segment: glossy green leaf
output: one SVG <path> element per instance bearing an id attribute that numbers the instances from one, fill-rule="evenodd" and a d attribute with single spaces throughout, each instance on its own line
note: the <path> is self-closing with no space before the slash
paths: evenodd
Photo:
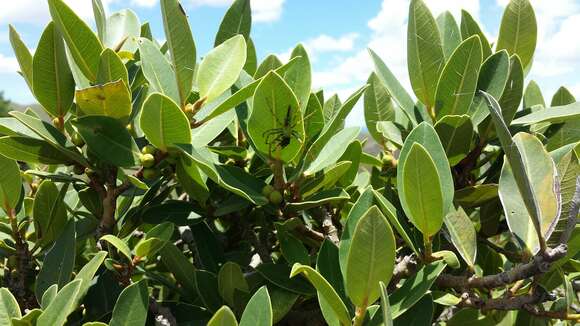
<path id="1" fill-rule="evenodd" d="M 161 260 L 166 267 L 171 269 L 171 272 L 177 281 L 184 289 L 186 298 L 191 298 L 196 291 L 194 278 L 195 268 L 185 255 L 172 243 L 168 243 L 161 251 Z"/>
<path id="2" fill-rule="evenodd" d="M 187 144 L 191 143 L 191 135 L 190 126 L 187 118 L 183 112 L 176 103 L 172 101 L 169 97 L 159 93 L 153 93 L 146 99 L 142 109 L 140 121 L 141 128 L 150 142 L 156 147 L 165 151 L 170 147 L 174 147 L 178 144 Z"/>
<path id="3" fill-rule="evenodd" d="M 421 102 L 431 109 L 435 104 L 435 93 L 438 80 L 445 63 L 445 59 L 437 24 L 431 13 L 423 0 L 412 0 L 410 4 L 409 11 L 407 39 L 407 61 L 409 74 L 412 87 L 415 93 Z"/>
<path id="4" fill-rule="evenodd" d="M 97 84 L 104 84 L 121 80 L 125 83 L 126 86 L 129 86 L 129 82 L 127 69 L 124 64 L 122 60 L 116 52 L 112 50 L 107 48 L 101 53 L 100 58 L 98 71 L 97 76 Z"/>
<path id="5" fill-rule="evenodd" d="M 240 322 L 240 326 L 269 326 L 273 324 L 273 314 L 270 296 L 266 287 L 267 286 L 263 286 L 258 289 L 250 299 L 242 315 Z"/>
<path id="6" fill-rule="evenodd" d="M 80 291 L 82 280 L 74 280 L 62 288 L 48 306 L 43 311 L 37 319 L 37 325 L 48 325 L 61 326 L 65 324 L 68 316 L 76 307 L 76 298 Z"/>
<path id="7" fill-rule="evenodd" d="M 402 166 L 401 179 L 404 185 L 404 192 L 398 193 L 406 213 L 413 224 L 423 233 L 425 237 L 430 237 L 437 233 L 441 227 L 446 210 L 444 205 L 442 189 L 437 170 L 432 158 L 424 147 L 418 143 L 414 143 L 409 151 L 408 155 Z"/>
<path id="8" fill-rule="evenodd" d="M 404 221 L 399 220 L 400 216 L 397 212 L 397 210 L 394 205 L 389 202 L 379 191 L 373 190 L 374 197 L 377 204 L 381 211 L 387 218 L 390 223 L 395 229 L 403 239 L 408 246 L 419 256 L 419 252 L 416 248 L 408 233 L 408 227 L 403 228 L 403 225 L 407 226 Z"/>
<path id="9" fill-rule="evenodd" d="M 272 70 L 276 70 L 282 66 L 282 62 L 280 60 L 276 55 L 270 54 L 261 62 L 256 71 L 254 75 L 253 74 L 254 79 L 258 79 L 264 77 L 268 72 Z"/>
<path id="10" fill-rule="evenodd" d="M 435 129 L 442 143 L 448 158 L 450 166 L 453 166 L 457 164 L 466 157 L 469 152 L 471 147 L 474 130 L 470 117 L 467 115 L 446 115 L 435 124 Z"/>
<path id="11" fill-rule="evenodd" d="M 73 123 L 91 151 L 98 155 L 98 157 L 104 161 L 119 167 L 133 167 L 138 163 L 139 150 L 134 140 L 126 129 L 124 124 L 116 119 L 104 116 L 85 116 L 76 119 Z"/>
<path id="12" fill-rule="evenodd" d="M 445 57 L 448 61 L 452 54 L 461 42 L 461 34 L 459 28 L 455 19 L 453 15 L 449 11 L 445 11 L 438 16 L 436 20 L 439 30 L 441 38 Z"/>
<path id="13" fill-rule="evenodd" d="M 24 78 L 28 85 L 31 90 L 33 87 L 32 80 L 33 82 L 33 57 L 30 51 L 22 40 L 20 36 L 16 30 L 13 25 L 9 25 L 9 39 L 17 60 L 20 68 L 20 72 Z"/>
<path id="14" fill-rule="evenodd" d="M 52 19 L 65 40 L 70 53 L 76 64 L 85 77 L 92 81 L 96 80 L 99 63 L 99 59 L 103 48 L 98 38 L 92 31 L 89 26 L 78 17 L 71 8 L 66 5 L 63 0 L 48 0 L 49 8 Z"/>
<path id="15" fill-rule="evenodd" d="M 296 63 L 283 74 L 282 76 L 288 85 L 297 97 L 299 105 L 302 111 L 304 111 L 310 95 L 311 89 L 311 71 L 310 60 L 306 51 L 303 45 L 299 44 L 292 50 L 290 59 L 296 58 Z"/>
<path id="16" fill-rule="evenodd" d="M 576 102 L 576 100 L 574 96 L 567 88 L 562 86 L 556 92 L 553 96 L 551 102 L 550 106 L 554 107 L 557 106 L 561 106 L 569 104 Z"/>
<path id="17" fill-rule="evenodd" d="M 369 86 L 366 90 L 364 96 L 364 112 L 367 129 L 373 138 L 379 143 L 383 143 L 383 136 L 377 129 L 377 123 L 391 121 L 395 121 L 395 109 L 391 97 L 386 88 L 377 76 L 376 73 L 372 73 L 367 82 Z"/>
<path id="18" fill-rule="evenodd" d="M 481 43 L 478 36 L 472 36 L 462 42 L 449 59 L 442 72 L 437 85 L 437 89 L 435 97 L 435 111 L 439 119 L 448 115 L 459 115 L 466 114 L 468 111 L 474 96 L 477 84 L 479 68 L 482 60 Z"/>
<path id="19" fill-rule="evenodd" d="M 415 102 L 407 92 L 406 90 L 386 65 L 375 52 L 370 49 L 368 50 L 374 65 L 374 70 L 379 79 L 381 80 L 391 96 L 398 106 L 402 108 L 412 122 L 416 124 L 414 117 L 415 107 Z"/>
<path id="20" fill-rule="evenodd" d="M 513 119 L 519 107 L 523 97 L 524 79 L 524 73 L 521 61 L 517 55 L 515 55 L 510 57 L 510 67 L 508 79 L 504 90 L 498 101 L 502 110 L 503 117 L 507 124 L 509 125 Z"/>
<path id="21" fill-rule="evenodd" d="M 51 285 L 55 284 L 58 288 L 62 288 L 70 281 L 73 270 L 75 261 L 75 255 L 70 252 L 75 252 L 76 244 L 76 235 L 74 222 L 69 222 L 64 229 L 52 247 L 48 251 L 43 260 L 43 264 L 38 274 L 35 286 L 35 294 L 38 299 L 42 298 L 44 293 Z"/>
<path id="22" fill-rule="evenodd" d="M 322 149 L 315 160 L 308 165 L 304 171 L 304 175 L 308 176 L 320 171 L 335 163 L 344 153 L 351 142 L 359 135 L 360 129 L 359 127 L 351 127 L 342 130 L 335 134 Z"/>
<path id="23" fill-rule="evenodd" d="M 66 59 L 65 50 L 65 46 L 60 33 L 55 27 L 54 23 L 49 23 L 42 35 L 33 58 L 33 74 L 37 78 L 33 78 L 32 82 L 34 94 L 36 98 L 47 112 L 54 117 L 62 117 L 67 113 L 73 102 L 75 85 L 73 77 Z"/>
<path id="24" fill-rule="evenodd" d="M 0 322 L 4 325 L 11 325 L 11 318 L 20 318 L 22 317 L 21 313 L 20 308 L 17 301 L 8 288 L 2 287 L 4 288 L 0 288 Z"/>
<path id="25" fill-rule="evenodd" d="M 235 296 L 237 291 L 241 291 L 249 294 L 250 290 L 248 284 L 244 277 L 243 273 L 239 265 L 235 263 L 231 262 L 226 262 L 221 268 L 218 275 L 218 289 L 221 296 L 230 306 L 235 306 L 234 296 Z"/>
<path id="26" fill-rule="evenodd" d="M 403 141 L 402 137 L 401 130 L 396 124 L 390 121 L 379 121 L 376 126 L 376 130 L 381 134 L 384 139 L 399 148 L 403 146 Z"/>
<path id="27" fill-rule="evenodd" d="M 350 199 L 350 195 L 342 189 L 336 188 L 334 189 L 324 190 L 316 192 L 315 194 L 311 196 L 306 198 L 299 202 L 295 202 L 287 203 L 287 208 L 295 210 L 304 210 L 316 207 L 319 207 L 324 204 L 329 204 L 335 202 L 339 202 Z"/>
<path id="28" fill-rule="evenodd" d="M 483 91 L 491 95 L 495 98 L 500 98 L 504 91 L 509 75 L 509 66 L 510 62 L 508 54 L 504 51 L 500 51 L 487 58 L 483 63 L 481 67 L 477 84 L 477 91 Z M 478 93 L 477 93 L 470 108 L 470 113 L 475 126 L 479 125 L 489 115 L 489 111 L 487 109 L 487 104 L 483 97 Z"/>
<path id="29" fill-rule="evenodd" d="M 97 31 L 98 36 L 100 41 L 103 42 L 105 38 L 106 32 L 106 13 L 104 7 L 104 6 L 101 0 L 92 0 L 92 4 L 93 14 L 95 19 L 95 23 Z"/>
<path id="30" fill-rule="evenodd" d="M 8 215 L 11 210 L 15 209 L 20 198 L 22 186 L 22 181 L 19 168 L 17 162 L 2 155 L 0 155 L 0 170 L 3 174 L 0 174 L 0 202 L 2 203 L 2 207 Z"/>
<path id="31" fill-rule="evenodd" d="M 141 23 L 135 12 L 130 9 L 123 9 L 114 13 L 106 19 L 106 24 L 104 42 L 105 47 L 117 50 L 120 52 L 127 52 L 132 53 L 136 51 L 138 47 L 137 41 L 141 33 Z"/>
<path id="32" fill-rule="evenodd" d="M 310 264 L 310 257 L 308 252 L 306 248 L 302 242 L 289 232 L 288 228 L 284 224 L 280 222 L 275 224 L 277 238 L 280 246 L 280 250 L 286 261 L 290 264 L 298 263 L 303 264 Z"/>
<path id="33" fill-rule="evenodd" d="M 559 243 L 567 243 L 571 234 L 575 227 L 577 218 L 574 214 L 574 197 L 577 191 L 577 188 L 580 183 L 578 176 L 580 176 L 580 154 L 573 150 L 565 155 L 557 164 L 557 173 L 560 181 L 561 209 L 560 216 L 557 224 L 548 242 L 548 245 L 555 246 Z"/>
<path id="34" fill-rule="evenodd" d="M 152 237 L 141 241 L 134 247 L 136 257 L 148 258 L 150 259 L 155 258 L 155 254 L 156 254 L 165 246 L 167 242 L 156 237 Z"/>
<path id="35" fill-rule="evenodd" d="M 347 300 L 346 291 L 345 292 L 343 277 L 341 273 L 339 261 L 339 253 L 338 248 L 332 241 L 325 239 L 320 248 L 317 256 L 316 269 L 322 277 L 324 277 L 337 293 L 344 303 Z M 318 301 L 323 315 L 326 321 L 330 325 L 338 325 L 340 324 L 337 316 L 328 302 L 323 296 L 318 296 Z"/>
<path id="36" fill-rule="evenodd" d="M 207 326 L 237 326 L 238 324 L 236 318 L 234 314 L 228 306 L 222 306 L 212 317 L 207 324 Z"/>
<path id="37" fill-rule="evenodd" d="M 368 304 L 377 300 L 380 295 L 380 291 L 379 282 L 388 283 L 392 276 L 395 262 L 395 239 L 391 228 L 386 219 L 377 207 L 373 206 L 362 216 L 358 222 L 354 231 L 349 250 L 347 262 L 346 275 L 346 290 L 349 297 L 356 306 L 363 307 Z"/>
<path id="38" fill-rule="evenodd" d="M 153 42 L 145 38 L 139 38 L 139 51 L 141 59 L 141 64 L 143 73 L 153 91 L 160 93 L 172 99 L 176 103 L 181 103 L 179 93 L 177 82 L 173 68 L 167 58 Z"/>
<path id="39" fill-rule="evenodd" d="M 433 298 L 431 294 L 427 294 L 421 298 L 414 306 L 394 320 L 394 326 L 417 325 L 427 325 L 431 323 L 433 318 L 434 309 L 433 304 Z"/>
<path id="40" fill-rule="evenodd" d="M 123 121 L 127 121 L 131 112 L 132 105 L 131 100 L 131 95 L 124 81 L 120 79 L 115 81 L 79 90 L 76 91 L 77 114 L 80 116 L 87 115 L 98 115 L 111 117 Z"/>
<path id="41" fill-rule="evenodd" d="M 492 54 L 492 50 L 490 44 L 485 35 L 478 24 L 468 11 L 461 10 L 461 17 L 460 28 L 462 39 L 465 40 L 474 35 L 478 35 L 482 44 L 482 52 L 484 60 Z"/>
<path id="42" fill-rule="evenodd" d="M 49 143 L 43 140 L 34 138 L 19 136 L 8 136 L 4 137 L 0 137 L 0 154 L 12 159 L 31 163 L 54 164 L 67 164 L 71 162 L 70 158 L 69 158 L 61 152 L 56 149 Z"/>
<path id="43" fill-rule="evenodd" d="M 44 245 L 48 244 L 57 239 L 65 226 L 68 219 L 66 204 L 63 200 L 67 189 L 65 185 L 59 190 L 55 183 L 49 180 L 44 180 L 39 186 L 34 200 L 33 211 L 32 215 L 34 219 L 36 233 L 40 244 Z"/>
<path id="44" fill-rule="evenodd" d="M 92 282 L 92 280 L 99 267 L 100 267 L 107 255 L 107 252 L 103 251 L 99 251 L 85 264 L 75 276 L 74 280 L 81 280 L 81 286 L 77 296 L 77 300 L 81 300 L 84 296 L 88 290 Z"/>
<path id="45" fill-rule="evenodd" d="M 279 159 L 285 162 L 291 161 L 299 152 L 304 142 L 304 128 L 302 115 L 299 107 L 298 100 L 290 88 L 282 78 L 274 72 L 270 72 L 263 79 L 254 94 L 252 110 L 248 122 L 248 134 L 259 151 L 268 157 Z"/>
<path id="46" fill-rule="evenodd" d="M 437 278 L 444 269 L 446 265 L 443 262 L 439 261 L 422 267 L 416 274 L 405 280 L 402 286 L 396 290 L 388 297 L 391 305 L 392 318 L 395 319 L 400 316 L 418 302 L 429 290 Z"/>
<path id="47" fill-rule="evenodd" d="M 303 265 L 296 263 L 293 267 L 289 277 L 294 277 L 299 274 L 303 274 L 311 283 L 316 288 L 318 296 L 323 296 L 330 307 L 336 315 L 339 321 L 343 325 L 350 325 L 350 319 L 348 311 L 344 303 L 338 295 L 335 289 L 314 269 L 309 266 Z"/>
<path id="48" fill-rule="evenodd" d="M 497 184 L 482 184 L 464 188 L 456 191 L 454 200 L 461 206 L 467 208 L 478 207 L 498 197 L 498 188 Z"/>
<path id="49" fill-rule="evenodd" d="M 250 0 L 235 0 L 227 11 L 222 20 L 215 39 L 214 46 L 217 46 L 234 36 L 240 34 L 244 36 L 248 40 L 250 35 L 252 19 L 251 12 Z"/>
<path id="50" fill-rule="evenodd" d="M 462 207 L 457 207 L 449 212 L 445 217 L 444 222 L 451 238 L 451 241 L 461 256 L 470 267 L 470 268 L 474 268 L 477 251 L 477 241 L 475 229 L 473 223 L 465 212 Z"/>
<path id="51" fill-rule="evenodd" d="M 209 102 L 217 98 L 234 84 L 243 68 L 246 60 L 246 43 L 243 36 L 237 35 L 224 42 L 205 55 L 199 66 L 197 74 L 197 83 L 199 90 L 199 96 Z"/>
<path id="52" fill-rule="evenodd" d="M 534 199 L 538 208 L 541 229 L 541 233 L 547 240 L 553 231 L 560 215 L 560 197 L 556 166 L 538 139 L 531 134 L 519 133 L 512 138 L 521 155 L 524 165 L 524 171 L 523 176 L 527 178 L 526 182 L 530 184 Z M 511 165 L 513 161 L 505 161 L 499 181 L 499 195 L 503 205 L 506 218 L 511 231 L 524 243 L 531 252 L 535 253 L 539 248 L 539 243 L 533 222 L 530 218 L 525 201 L 518 187 L 517 175 L 512 171 L 517 168 Z"/>
<path id="53" fill-rule="evenodd" d="M 537 26 L 535 14 L 531 4 L 528 0 L 511 0 L 505 9 L 501 22 L 497 44 L 497 50 L 505 49 L 511 54 L 516 54 L 520 57 L 524 71 L 529 71 L 532 63 L 537 39 Z"/>
<path id="54" fill-rule="evenodd" d="M 320 102 L 317 96 L 313 93 L 310 96 L 304 112 L 304 126 L 306 137 L 305 143 L 309 144 L 314 141 L 324 127 L 324 120 L 322 104 Z"/>
<path id="55" fill-rule="evenodd" d="M 539 86 L 535 80 L 530 80 L 524 91 L 523 106 L 524 109 L 531 109 L 535 106 L 540 106 L 545 108 L 546 106 L 545 100 L 541 90 Z"/>
<path id="56" fill-rule="evenodd" d="M 125 288 L 121 293 L 116 302 L 109 325 L 112 326 L 145 326 L 149 304 L 149 295 L 147 287 L 147 280 L 142 280 Z"/>
<path id="57" fill-rule="evenodd" d="M 191 92 L 193 83 L 194 73 L 196 62 L 196 48 L 186 14 L 178 0 L 161 0 L 161 8 L 164 28 L 168 46 L 172 61 L 173 68 L 175 69 L 175 76 L 178 89 L 181 107 L 185 107 L 186 102 Z"/>
<path id="58" fill-rule="evenodd" d="M 519 118 L 515 119 L 511 124 L 520 125 L 528 125 L 541 123 L 545 122 L 556 123 L 560 123 L 568 121 L 572 119 L 580 118 L 580 102 L 574 102 L 574 103 L 562 106 L 556 107 L 552 107 L 536 111 Z"/>
<path id="59" fill-rule="evenodd" d="M 132 260 L 132 257 L 131 250 L 128 245 L 124 241 L 117 237 L 113 235 L 108 234 L 100 238 L 100 241 L 105 241 L 112 245 L 113 246 L 124 256 L 129 260 Z"/>

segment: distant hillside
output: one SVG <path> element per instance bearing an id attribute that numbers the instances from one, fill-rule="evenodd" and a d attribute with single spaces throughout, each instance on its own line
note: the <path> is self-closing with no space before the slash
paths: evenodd
<path id="1" fill-rule="evenodd" d="M 27 105 L 18 104 L 18 103 L 11 102 L 9 106 L 10 110 L 13 111 L 18 111 L 23 112 L 28 108 L 30 108 L 43 119 L 48 120 L 49 120 L 49 117 L 45 112 L 40 105 L 36 103 Z"/>

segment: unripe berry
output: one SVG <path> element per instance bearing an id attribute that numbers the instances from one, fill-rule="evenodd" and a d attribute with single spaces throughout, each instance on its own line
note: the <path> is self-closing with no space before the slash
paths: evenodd
<path id="1" fill-rule="evenodd" d="M 155 164 L 156 163 L 155 158 L 152 154 L 143 154 L 140 156 L 140 160 L 143 167 L 148 168 L 153 167 Z"/>
<path id="2" fill-rule="evenodd" d="M 279 191 L 275 190 L 273 191 L 272 191 L 268 197 L 270 202 L 275 205 L 279 205 L 281 204 L 283 200 L 283 196 L 282 195 Z"/>
<path id="3" fill-rule="evenodd" d="M 150 180 L 155 179 L 158 175 L 158 170 L 153 168 L 147 168 L 143 170 L 143 175 L 144 179 Z"/>
<path id="4" fill-rule="evenodd" d="M 269 185 L 265 185 L 262 190 L 262 194 L 267 197 L 275 190 L 273 186 Z"/>
<path id="5" fill-rule="evenodd" d="M 74 145 L 78 147 L 82 147 L 85 145 L 85 141 L 83 139 L 79 134 L 75 132 L 72 136 L 71 139 L 71 140 Z"/>
<path id="6" fill-rule="evenodd" d="M 142 148 L 142 153 L 145 154 L 149 154 L 153 155 L 155 154 L 157 150 L 156 149 L 153 145 L 147 145 Z"/>

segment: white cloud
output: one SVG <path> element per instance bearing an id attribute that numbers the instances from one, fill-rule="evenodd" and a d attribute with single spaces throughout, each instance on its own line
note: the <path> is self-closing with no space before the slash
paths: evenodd
<path id="1" fill-rule="evenodd" d="M 155 7 L 158 2 L 158 0 L 132 0 L 132 4 L 137 6 L 144 7 Z"/>
<path id="2" fill-rule="evenodd" d="M 356 33 L 348 33 L 338 37 L 334 37 L 324 34 L 318 36 L 307 40 L 301 43 L 305 48 L 310 58 L 310 62 L 315 62 L 319 54 L 330 52 L 347 52 L 353 50 L 356 40 L 360 35 Z M 283 61 L 287 61 L 290 57 L 292 51 L 292 47 L 285 52 L 277 55 Z"/>
<path id="3" fill-rule="evenodd" d="M 47 1 L 41 0 L 19 0 L 15 1 L 2 1 L 2 10 L 0 10 L 0 21 L 3 21 L 11 23 L 30 23 L 38 25 L 44 25 L 50 20 L 50 16 L 48 8 Z M 93 14 L 91 1 L 85 0 L 65 0 L 66 3 L 82 18 L 88 21 L 93 21 Z M 103 3 L 106 9 L 109 4 L 116 0 L 103 0 Z"/>
<path id="4" fill-rule="evenodd" d="M 15 57 L 7 57 L 2 54 L 0 54 L 0 73 L 4 74 L 5 73 L 15 73 L 19 70 L 19 66 L 17 61 Z"/>

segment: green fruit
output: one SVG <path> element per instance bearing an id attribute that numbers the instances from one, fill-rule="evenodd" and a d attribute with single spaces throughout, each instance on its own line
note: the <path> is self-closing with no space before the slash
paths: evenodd
<path id="1" fill-rule="evenodd" d="M 143 170 L 143 178 L 149 180 L 151 180 L 157 178 L 158 174 L 158 170 L 153 168 L 147 168 Z"/>
<path id="2" fill-rule="evenodd" d="M 154 155 L 156 153 L 157 149 L 152 145 L 147 145 L 143 147 L 141 151 L 142 151 L 143 154 L 149 154 Z"/>
<path id="3" fill-rule="evenodd" d="M 268 197 L 270 202 L 275 205 L 278 205 L 282 203 L 283 201 L 283 197 L 281 193 L 279 191 L 275 190 L 271 192 Z"/>
<path id="4" fill-rule="evenodd" d="M 72 143 L 76 146 L 78 147 L 82 147 L 86 144 L 85 143 L 83 139 L 79 134 L 75 132 L 72 136 L 71 139 Z"/>
<path id="5" fill-rule="evenodd" d="M 156 163 L 155 158 L 152 154 L 143 154 L 140 156 L 140 160 L 143 167 L 148 168 L 153 167 L 155 164 Z"/>
<path id="6" fill-rule="evenodd" d="M 262 190 L 262 194 L 267 197 L 275 190 L 273 186 L 269 185 L 265 185 Z"/>

